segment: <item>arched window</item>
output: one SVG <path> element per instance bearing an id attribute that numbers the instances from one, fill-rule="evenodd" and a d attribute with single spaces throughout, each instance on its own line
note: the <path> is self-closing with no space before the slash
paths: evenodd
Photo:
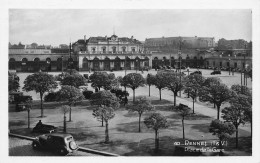
<path id="1" fill-rule="evenodd" d="M 63 66 L 62 59 L 63 58 L 58 58 L 57 61 L 57 69 L 58 71 L 62 71 Z"/>
<path id="2" fill-rule="evenodd" d="M 106 47 L 102 47 L 102 52 L 105 53 L 106 53 Z"/>
<path id="3" fill-rule="evenodd" d="M 35 72 L 39 71 L 40 69 L 40 59 L 39 58 L 35 58 L 34 61 L 33 68 Z"/>
<path id="4" fill-rule="evenodd" d="M 83 59 L 83 63 L 82 68 L 84 69 L 88 69 L 88 60 L 85 56 Z"/>
<path id="5" fill-rule="evenodd" d="M 136 57 L 134 61 L 134 65 L 136 70 L 138 70 L 140 67 L 140 58 L 138 57 Z"/>
<path id="6" fill-rule="evenodd" d="M 110 60 L 107 56 L 104 60 L 104 70 L 109 71 L 110 69 Z"/>
<path id="7" fill-rule="evenodd" d="M 115 53 L 116 53 L 116 47 L 112 47 L 112 52 Z"/>
<path id="8" fill-rule="evenodd" d="M 131 59 L 128 57 L 126 57 L 126 68 L 130 70 L 131 68 Z"/>
<path id="9" fill-rule="evenodd" d="M 100 62 L 98 58 L 96 56 L 93 60 L 93 67 L 94 71 L 99 71 L 100 69 L 99 62 Z"/>
<path id="10" fill-rule="evenodd" d="M 68 62 L 67 65 L 68 69 L 73 69 L 74 67 L 74 63 L 72 58 L 68 58 Z"/>
<path id="11" fill-rule="evenodd" d="M 118 57 L 116 57 L 114 62 L 114 66 L 115 70 L 120 70 L 121 68 L 121 59 Z"/>
<path id="12" fill-rule="evenodd" d="M 147 57 L 145 57 L 144 64 L 144 66 L 149 67 L 149 58 Z"/>
<path id="13" fill-rule="evenodd" d="M 96 48 L 94 47 L 91 48 L 92 53 L 95 53 L 96 52 Z"/>
<path id="14" fill-rule="evenodd" d="M 126 47 L 122 47 L 122 52 L 125 53 L 126 51 Z"/>
<path id="15" fill-rule="evenodd" d="M 23 58 L 22 61 L 21 65 L 22 63 L 22 72 L 27 72 L 28 70 L 27 62 L 28 62 L 27 58 Z"/>
<path id="16" fill-rule="evenodd" d="M 15 63 L 15 59 L 14 58 L 10 58 L 9 61 L 9 69 L 11 70 L 15 70 L 16 68 Z"/>
<path id="17" fill-rule="evenodd" d="M 27 58 L 23 58 L 22 61 L 22 65 L 26 65 L 28 61 Z"/>
<path id="18" fill-rule="evenodd" d="M 46 58 L 46 71 L 51 71 L 51 59 L 50 58 Z"/>

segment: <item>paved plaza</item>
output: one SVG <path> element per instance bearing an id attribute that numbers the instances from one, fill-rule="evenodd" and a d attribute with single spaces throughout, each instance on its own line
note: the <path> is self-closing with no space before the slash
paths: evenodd
<path id="1" fill-rule="evenodd" d="M 72 122 L 67 123 L 68 133 L 72 134 L 79 145 L 85 147 L 123 155 L 149 155 L 146 150 L 140 151 L 142 149 L 148 149 L 153 148 L 154 144 L 152 140 L 154 137 L 154 131 L 147 129 L 143 122 L 141 124 L 142 132 L 138 134 L 138 115 L 134 113 L 129 113 L 124 108 L 120 109 L 115 112 L 116 116 L 109 123 L 109 134 L 112 142 L 109 146 L 101 143 L 104 139 L 105 136 L 104 127 L 101 127 L 101 123 L 94 118 L 92 114 L 92 107 L 88 105 L 88 101 L 85 101 L 80 105 L 73 107 L 72 114 Z M 167 90 L 162 90 L 162 101 L 159 103 L 159 91 L 153 86 L 151 86 L 151 101 L 157 101 L 155 107 L 156 111 L 167 117 L 170 127 L 160 131 L 160 140 L 167 143 L 161 147 L 169 152 L 172 146 L 167 146 L 166 144 L 172 144 L 169 141 L 182 138 L 181 120 L 177 113 L 168 108 L 173 105 L 173 93 Z M 199 140 L 206 140 L 211 141 L 217 138 L 208 132 L 209 125 L 212 120 L 216 119 L 217 113 L 212 104 L 197 102 L 195 104 L 195 109 L 196 117 L 192 117 L 185 120 L 185 129 L 186 139 Z M 31 111 L 31 126 L 34 126 L 40 118 L 44 123 L 56 126 L 62 130 L 63 122 L 63 117 L 60 110 L 57 109 L 57 105 L 53 105 L 50 103 L 44 103 L 44 112 L 47 117 L 39 118 L 40 110 L 36 105 Z M 9 124 L 11 132 L 32 136 L 36 136 L 31 134 L 27 128 L 27 112 L 9 112 Z M 229 76 L 228 72 L 223 71 L 221 75 L 214 75 L 218 77 L 229 87 L 234 84 L 240 84 L 240 74 L 238 73 Z M 246 124 L 239 127 L 239 136 L 242 139 L 250 136 L 250 124 Z M 188 96 L 183 93 L 181 97 L 177 97 L 177 104 L 182 103 L 192 107 L 192 100 L 185 97 Z M 144 95 L 148 96 L 148 86 L 141 87 L 136 90 L 136 96 L 140 95 Z M 211 77 L 210 73 L 213 70 L 202 70 L 202 74 L 206 77 Z M 23 87 L 22 83 L 24 79 L 28 74 L 19 74 L 21 87 Z M 39 100 L 39 95 L 35 94 L 35 92 L 28 92 L 35 100 Z M 238 151 L 243 153 L 240 155 L 250 155 L 250 151 L 243 151 L 247 146 Z M 117 76 L 124 76 L 125 72 L 123 70 L 118 72 L 113 72 Z M 142 73 L 145 78 L 148 73 L 156 74 L 156 71 L 152 70 L 151 71 Z M 130 95 L 130 101 L 132 97 L 132 90 L 127 88 Z M 250 79 L 248 79 L 248 85 L 250 89 L 252 84 Z M 234 147 L 234 143 L 232 140 L 228 148 Z M 150 114 L 151 113 L 145 113 L 142 117 L 142 119 Z M 88 89 L 93 90 L 89 83 Z M 79 72 L 82 74 L 86 74 L 89 72 Z M 220 107 L 223 108 L 228 104 L 225 104 Z M 136 71 L 127 71 L 127 73 L 134 72 Z M 235 151 L 233 150 L 228 152 L 231 153 Z M 56 75 L 59 73 L 51 73 Z"/>

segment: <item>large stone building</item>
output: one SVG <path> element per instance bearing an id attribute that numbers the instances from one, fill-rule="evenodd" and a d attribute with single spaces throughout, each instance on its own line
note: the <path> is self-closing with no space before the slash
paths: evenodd
<path id="1" fill-rule="evenodd" d="M 172 50 L 179 49 L 180 47 L 180 46 L 184 49 L 198 49 L 205 48 L 203 49 L 211 48 L 215 47 L 215 41 L 214 37 L 196 37 L 198 36 L 192 37 L 183 37 L 179 36 L 181 37 L 170 37 L 152 38 L 146 38 L 144 46 L 145 50 L 161 52 L 172 52 Z"/>
<path id="2" fill-rule="evenodd" d="M 171 65 L 171 67 L 181 67 L 179 66 L 191 67 L 195 68 L 204 66 L 205 57 L 204 56 L 204 51 L 202 54 L 201 49 L 210 50 L 215 47 L 215 41 L 214 37 L 200 37 L 194 36 L 196 37 L 170 37 L 152 38 L 148 38 L 145 40 L 144 47 L 144 51 L 150 53 L 152 53 L 152 67 L 155 68 L 159 66 Z"/>
<path id="3" fill-rule="evenodd" d="M 242 39 L 234 40 L 227 40 L 223 38 L 222 38 L 218 41 L 218 45 L 217 49 L 221 50 L 234 49 L 243 49 L 248 48 L 248 49 L 252 48 L 252 43 L 250 42 L 248 42 Z"/>
<path id="4" fill-rule="evenodd" d="M 224 67 L 245 68 L 246 65 L 248 68 L 252 68 L 252 42 L 248 42 L 242 39 L 236 40 L 230 40 L 220 39 L 216 44 L 213 37 L 164 37 L 160 38 L 150 38 L 145 40 L 144 47 L 145 52 L 152 52 L 152 64 L 153 68 L 159 66 L 170 65 L 175 68 L 180 66 L 180 65 L 193 68 L 202 67 Z"/>
<path id="5" fill-rule="evenodd" d="M 76 67 L 77 65 L 77 57 L 74 55 L 69 53 L 69 49 L 53 48 L 50 46 L 45 46 L 43 45 L 39 46 L 35 43 L 28 45 L 23 45 L 20 43 L 17 45 L 11 45 L 9 42 L 9 70 L 14 70 L 18 72 L 23 72 L 52 71 L 60 71 L 64 70 L 68 68 L 68 64 L 71 67 Z"/>
<path id="6" fill-rule="evenodd" d="M 249 43 L 242 40 L 227 40 L 221 39 L 218 43 L 219 47 L 215 47 L 214 38 L 188 37 L 178 37 L 158 38 L 146 39 L 143 44 L 132 36 L 130 38 L 113 35 L 110 37 L 93 37 L 81 39 L 69 46 L 62 43 L 59 47 L 54 48 L 49 45 L 38 45 L 36 42 L 29 45 L 24 45 L 20 43 L 17 45 L 13 45 L 9 43 L 9 69 L 19 72 L 53 71 L 60 71 L 68 69 L 76 69 L 80 71 L 87 71 L 91 70 L 96 71 L 104 71 L 129 69 L 139 69 L 147 67 L 157 68 L 161 66 L 169 66 L 177 68 L 183 66 L 192 68 L 203 67 L 226 67 L 245 68 L 246 64 L 250 69 L 252 66 L 252 42 Z M 230 42 L 234 44 L 231 48 L 221 48 L 230 46 Z"/>
<path id="7" fill-rule="evenodd" d="M 139 69 L 146 66 L 151 66 L 151 54 L 144 53 L 143 47 L 141 42 L 133 38 L 133 35 L 131 38 L 123 37 L 119 37 L 115 35 L 110 36 L 112 37 L 90 37 L 87 41 L 84 36 L 84 40 L 79 40 L 73 44 L 73 51 L 77 54 L 78 58 L 79 71 L 85 71 L 90 69 L 95 71 L 104 70 L 112 70 L 133 69 Z"/>

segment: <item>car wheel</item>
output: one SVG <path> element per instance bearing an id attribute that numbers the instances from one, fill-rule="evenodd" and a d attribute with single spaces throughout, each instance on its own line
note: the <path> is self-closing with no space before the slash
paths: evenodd
<path id="1" fill-rule="evenodd" d="M 77 144 L 73 141 L 69 143 L 69 147 L 73 150 L 75 150 L 77 148 Z"/>
<path id="2" fill-rule="evenodd" d="M 39 143 L 35 142 L 33 142 L 32 145 L 33 149 L 39 149 Z"/>

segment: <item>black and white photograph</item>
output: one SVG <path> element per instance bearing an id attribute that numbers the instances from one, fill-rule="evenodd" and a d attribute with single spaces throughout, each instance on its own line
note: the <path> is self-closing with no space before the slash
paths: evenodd
<path id="1" fill-rule="evenodd" d="M 57 3 L 55 8 L 16 7 L 7 9 L 8 20 L 6 37 L 7 42 L 3 42 L 6 54 L 1 54 L 6 56 L 6 70 L 2 74 L 8 74 L 8 85 L 1 86 L 9 92 L 0 93 L 6 97 L 3 115 L 7 121 L 4 134 L 8 139 L 6 150 L 7 157 L 15 158 L 19 156 L 58 157 L 89 156 L 93 157 L 108 156 L 118 157 L 122 156 L 133 157 L 137 156 L 153 157 L 166 156 L 173 160 L 177 158 L 204 157 L 216 158 L 234 156 L 246 156 L 251 159 L 256 153 L 252 147 L 260 144 L 253 144 L 255 138 L 260 139 L 255 134 L 259 127 L 254 118 L 258 118 L 254 92 L 258 81 L 254 80 L 257 73 L 253 67 L 258 64 L 252 60 L 257 54 L 254 49 L 260 47 L 255 42 L 256 33 L 254 29 L 256 11 L 253 7 L 241 8 L 128 8 L 58 8 Z"/>

